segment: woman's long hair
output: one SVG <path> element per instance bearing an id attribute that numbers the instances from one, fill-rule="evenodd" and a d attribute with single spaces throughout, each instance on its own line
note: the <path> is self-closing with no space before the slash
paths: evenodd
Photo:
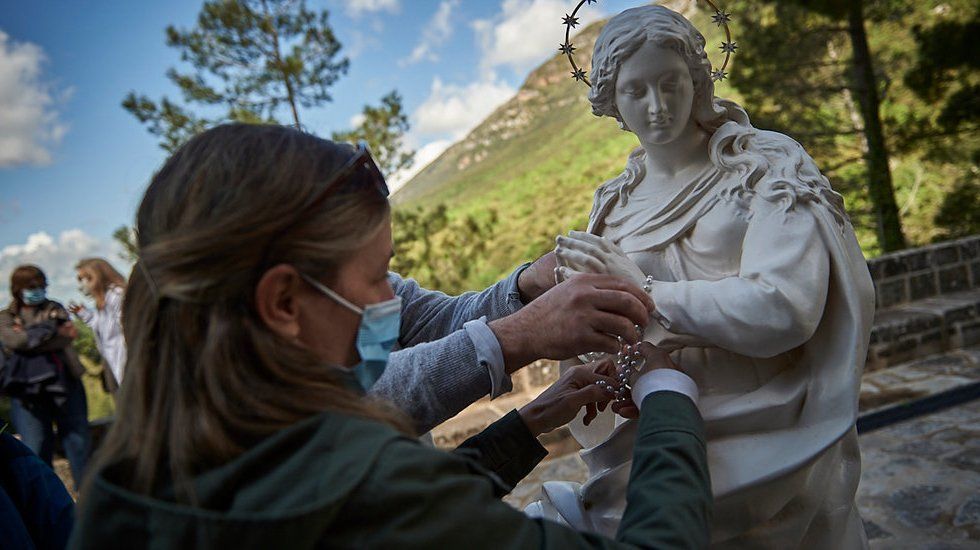
<path id="1" fill-rule="evenodd" d="M 315 209 L 307 208 L 323 190 L 327 181 L 354 153 L 353 148 L 281 126 L 232 124 L 217 127 L 193 138 L 169 158 L 150 183 L 138 211 L 136 229 L 139 259 L 131 275 L 123 307 L 124 331 L 128 348 L 125 383 L 121 389 L 115 422 L 99 452 L 93 473 L 111 464 L 132 491 L 148 495 L 168 479 L 173 482 L 178 501 L 194 503 L 193 476 L 230 460 L 262 439 L 301 420 L 327 410 L 377 420 L 407 432 L 407 422 L 394 410 L 355 394 L 341 382 L 338 368 L 324 364 L 308 351 L 268 330 L 257 313 L 254 302 L 255 286 L 266 268 L 288 263 L 301 272 L 331 282 L 339 266 L 379 232 L 388 219 L 389 201 L 357 172 Z"/>
<path id="2" fill-rule="evenodd" d="M 124 277 L 106 260 L 102 258 L 85 258 L 78 262 L 75 269 L 87 273 L 93 281 L 92 291 L 98 307 L 101 309 L 104 305 L 105 296 L 111 287 L 117 287 L 125 290 L 126 281 Z"/>
<path id="3" fill-rule="evenodd" d="M 683 16 L 663 6 L 643 6 L 626 10 L 609 20 L 597 37 L 592 60 L 592 86 L 588 95 L 595 115 L 613 117 L 626 129 L 615 102 L 615 87 L 621 65 L 647 42 L 675 51 L 688 66 L 694 87 L 691 117 L 710 137 L 708 144 L 709 157 L 719 170 L 733 172 L 739 174 L 739 184 L 725 193 L 724 197 L 746 206 L 752 195 L 759 194 L 768 200 L 781 202 L 787 209 L 799 202 L 818 202 L 828 209 L 840 226 L 848 222 L 842 197 L 834 191 L 813 160 L 795 140 L 782 134 L 753 128 L 745 110 L 735 102 L 716 97 L 703 35 Z M 645 150 L 641 147 L 631 152 L 623 173 L 601 185 L 596 193 L 592 216 L 598 213 L 601 197 L 613 191 L 623 200 L 646 177 Z"/>

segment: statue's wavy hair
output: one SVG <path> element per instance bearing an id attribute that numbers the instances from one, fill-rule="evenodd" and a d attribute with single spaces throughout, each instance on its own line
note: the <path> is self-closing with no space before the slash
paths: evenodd
<path id="1" fill-rule="evenodd" d="M 625 10 L 608 21 L 597 39 L 592 58 L 591 88 L 588 96 L 594 115 L 612 117 L 626 130 L 615 101 L 615 87 L 621 65 L 649 41 L 679 54 L 689 69 L 694 89 L 691 117 L 711 137 L 708 145 L 710 159 L 719 169 L 738 172 L 740 184 L 727 192 L 728 198 L 747 204 L 753 194 L 760 194 L 771 200 L 788 201 L 786 208 L 792 208 L 797 201 L 819 200 L 827 206 L 840 225 L 847 221 L 842 197 L 832 189 L 828 180 L 820 173 L 813 160 L 797 142 L 782 134 L 757 129 L 752 126 L 745 110 L 735 102 L 716 97 L 703 35 L 683 16 L 663 6 L 644 6 Z M 622 198 L 644 179 L 645 171 L 645 152 L 640 147 L 629 156 L 626 167 L 620 175 L 602 185 L 596 192 L 596 208 L 601 194 L 614 189 Z"/>
<path id="2" fill-rule="evenodd" d="M 194 504 L 193 477 L 232 459 L 266 437 L 297 422 L 327 410 L 378 421 L 410 433 L 406 420 L 390 407 L 355 394 L 344 384 L 339 367 L 325 364 L 310 351 L 270 330 L 260 318 L 254 300 L 256 284 L 268 267 L 285 263 L 330 285 L 341 265 L 388 224 L 389 200 L 357 173 L 318 207 L 297 218 L 320 195 L 331 176 L 352 157 L 355 149 L 290 128 L 270 125 L 227 124 L 195 136 L 172 155 L 152 179 L 138 210 L 135 227 L 140 257 L 129 279 L 123 306 L 124 332 L 128 348 L 125 380 L 120 389 L 115 421 L 100 449 L 83 492 L 91 485 L 92 474 L 109 467 L 130 490 L 149 495 L 166 479 L 174 484 L 177 501 Z"/>

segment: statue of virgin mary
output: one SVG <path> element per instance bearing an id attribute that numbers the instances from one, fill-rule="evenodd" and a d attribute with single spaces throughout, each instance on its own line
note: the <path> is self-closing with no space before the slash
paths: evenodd
<path id="1" fill-rule="evenodd" d="M 640 140 L 620 175 L 597 188 L 587 232 L 559 238 L 557 252 L 562 273 L 605 272 L 627 277 L 647 287 L 658 309 L 643 339 L 664 350 L 699 385 L 714 499 L 712 547 L 763 548 L 862 548 L 868 543 L 854 501 L 860 473 L 860 457 L 855 426 L 860 381 L 874 310 L 873 284 L 841 199 L 800 144 L 784 134 L 753 128 L 745 111 L 734 102 L 715 97 L 703 36 L 686 18 L 664 7 L 646 6 L 621 12 L 603 27 L 594 49 L 590 99 L 595 115 L 612 117 Z M 570 429 L 584 448 L 581 455 L 590 470 L 587 483 L 546 482 L 542 497 L 527 512 L 613 536 L 624 510 L 635 424 L 607 412 L 587 426 L 576 420 Z"/>

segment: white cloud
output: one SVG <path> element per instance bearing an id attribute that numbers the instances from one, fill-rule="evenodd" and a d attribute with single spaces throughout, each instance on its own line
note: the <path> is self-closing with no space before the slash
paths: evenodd
<path id="1" fill-rule="evenodd" d="M 412 165 L 390 176 L 387 180 L 387 182 L 392 192 L 395 192 L 438 157 L 449 147 L 454 143 L 453 140 L 445 139 L 443 140 L 435 140 L 424 145 L 417 150 L 413 159 Z"/>
<path id="2" fill-rule="evenodd" d="M 26 164 L 45 164 L 51 162 L 50 148 L 58 144 L 67 131 L 67 125 L 60 121 L 56 108 L 57 104 L 66 100 L 70 90 L 56 92 L 42 78 L 42 67 L 47 58 L 40 47 L 31 43 L 13 43 L 5 32 L 0 31 L 0 168 Z"/>
<path id="3" fill-rule="evenodd" d="M 434 79 L 429 96 L 416 110 L 413 114 L 415 133 L 421 136 L 441 136 L 450 135 L 455 139 L 462 138 L 500 105 L 512 97 L 517 91 L 509 85 L 497 79 L 491 73 L 490 78 L 464 86 L 444 84 L 438 76 Z"/>
<path id="4" fill-rule="evenodd" d="M 493 18 L 474 21 L 473 27 L 482 49 L 482 65 L 486 70 L 507 65 L 521 76 L 556 52 L 560 43 L 564 41 L 563 16 L 571 10 L 573 3 L 562 0 L 504 0 L 499 14 Z M 580 28 L 601 18 L 603 13 L 593 5 L 592 9 L 579 11 Z"/>
<path id="5" fill-rule="evenodd" d="M 346 12 L 353 17 L 358 17 L 365 13 L 375 13 L 385 11 L 391 13 L 397 13 L 400 9 L 400 0 L 347 0 L 345 3 Z"/>
<path id="6" fill-rule="evenodd" d="M 357 113 L 350 118 L 348 123 L 351 129 L 355 129 L 361 126 L 366 120 L 366 116 L 362 113 Z"/>
<path id="7" fill-rule="evenodd" d="M 442 45 L 451 37 L 453 30 L 451 18 L 454 9 L 459 6 L 459 0 L 442 0 L 436 12 L 423 30 L 421 39 L 408 57 L 398 61 L 401 66 L 413 64 L 424 60 L 437 61 L 438 59 L 435 49 Z"/>
<path id="8" fill-rule="evenodd" d="M 4 304 L 10 301 L 9 283 L 10 273 L 18 266 L 24 264 L 35 264 L 45 272 L 49 283 L 48 294 L 52 299 L 65 303 L 69 301 L 82 301 L 83 297 L 78 293 L 74 267 L 84 257 L 104 257 L 126 276 L 132 267 L 119 257 L 120 247 L 114 242 L 105 242 L 95 238 L 79 229 L 71 229 L 62 232 L 56 239 L 44 231 L 29 235 L 25 243 L 4 246 L 0 251 L 0 303 Z"/>

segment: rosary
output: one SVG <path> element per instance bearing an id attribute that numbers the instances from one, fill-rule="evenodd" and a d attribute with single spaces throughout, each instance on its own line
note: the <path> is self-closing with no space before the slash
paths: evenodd
<path id="1" fill-rule="evenodd" d="M 634 372 L 638 372 L 645 366 L 639 363 L 643 361 L 639 347 L 642 340 L 634 345 L 625 345 L 622 336 L 617 336 L 620 347 L 615 364 L 618 384 L 614 386 L 604 381 L 597 381 L 596 385 L 603 386 L 606 391 L 616 394 L 615 400 L 620 402 L 630 400 L 629 393 L 631 389 L 630 380 Z M 654 278 L 648 274 L 642 287 L 644 291 L 649 294 Z M 601 358 L 603 354 L 599 352 L 590 352 L 585 355 L 591 361 L 595 361 Z M 642 338 L 643 332 L 639 325 L 634 325 L 635 330 Z"/>

